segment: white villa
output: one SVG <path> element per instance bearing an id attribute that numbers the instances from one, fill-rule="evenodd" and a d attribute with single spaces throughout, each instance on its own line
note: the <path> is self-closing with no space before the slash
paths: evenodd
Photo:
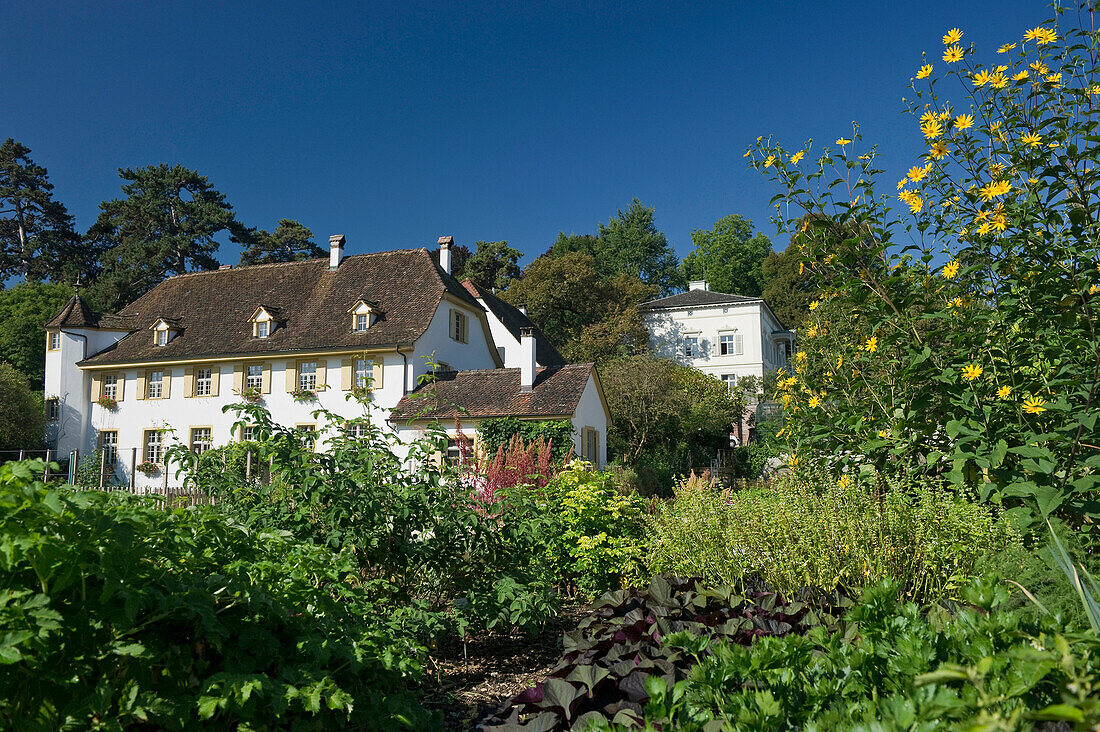
<path id="1" fill-rule="evenodd" d="M 232 433 L 236 415 L 222 409 L 247 397 L 260 400 L 278 424 L 312 430 L 323 429 L 312 414 L 319 406 L 345 417 L 369 416 L 407 442 L 435 420 L 456 436 L 455 416 L 461 415 L 461 430 L 470 437 L 480 420 L 495 417 L 572 420 L 575 454 L 602 468 L 606 460 L 607 408 L 594 364 L 567 364 L 519 309 L 450 276 L 452 237 L 440 237 L 437 259 L 425 248 L 345 256 L 343 235 L 330 237 L 330 258 L 194 272 L 169 278 L 117 314 L 96 314 L 76 295 L 47 326 L 46 383 L 47 441 L 60 457 L 103 448 L 115 479 L 138 487 L 164 485 L 168 473 L 148 476 L 134 468 L 143 463 L 162 464 L 166 446 L 176 438 L 198 453 L 214 446 L 251 437 L 248 428 Z M 412 394 L 426 390 L 421 377 L 433 372 L 432 393 L 438 397 L 429 408 Z M 356 387 L 370 389 L 370 409 L 347 397 Z"/>

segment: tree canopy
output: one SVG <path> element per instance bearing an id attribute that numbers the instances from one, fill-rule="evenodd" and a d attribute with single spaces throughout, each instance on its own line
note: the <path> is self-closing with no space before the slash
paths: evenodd
<path id="1" fill-rule="evenodd" d="M 517 250 L 509 246 L 507 241 L 477 241 L 476 251 L 466 259 L 463 269 L 463 276 L 469 279 L 479 286 L 500 290 L 506 289 L 514 279 L 520 276 L 521 271 L 518 262 L 522 254 Z"/>
<path id="2" fill-rule="evenodd" d="M 41 397 L 31 389 L 25 376 L 8 364 L 0 361 L 0 394 L 4 395 L 0 403 L 0 451 L 27 449 L 36 449 L 42 444 L 44 435 L 44 415 Z"/>
<path id="3" fill-rule="evenodd" d="M 290 219 L 280 219 L 274 232 L 269 232 L 263 229 L 250 229 L 242 233 L 239 237 L 243 246 L 240 264 L 245 265 L 289 262 L 328 256 L 326 251 L 313 242 L 313 234 L 310 229 L 297 221 Z"/>
<path id="4" fill-rule="evenodd" d="M 764 285 L 762 296 L 785 326 L 792 329 L 800 327 L 810 313 L 809 305 L 815 298 L 818 289 L 813 280 L 812 273 L 806 270 L 796 242 L 792 238 L 792 242 L 782 253 L 770 252 L 763 264 Z"/>
<path id="5" fill-rule="evenodd" d="M 23 282 L 0 292 L 0 360 L 10 364 L 24 375 L 35 389 L 42 388 L 44 377 L 45 340 L 44 324 L 57 314 L 74 292 L 68 285 L 45 283 Z"/>
<path id="6" fill-rule="evenodd" d="M 215 255 L 220 245 L 216 235 L 228 232 L 235 242 L 243 239 L 247 234 L 235 217 L 232 207 L 204 176 L 181 166 L 161 164 L 136 169 L 120 168 L 124 197 L 100 203 L 100 215 L 85 237 L 89 243 L 104 250 L 104 270 L 95 286 L 93 300 L 104 309 L 118 309 L 135 300 L 168 276 L 198 269 L 216 269 L 218 265 Z"/>
<path id="7" fill-rule="evenodd" d="M 53 199 L 53 185 L 49 182 L 47 170 L 31 160 L 29 148 L 9 137 L 0 147 L 0 282 L 14 276 L 22 276 L 32 280 L 52 279 L 60 282 L 84 261 L 72 218 L 63 204 Z"/>
<path id="8" fill-rule="evenodd" d="M 709 230 L 695 230 L 690 234 L 695 248 L 685 257 L 681 265 L 681 273 L 686 280 L 706 280 L 712 290 L 725 293 L 752 296 L 761 296 L 765 282 L 763 263 L 773 248 L 767 236 L 759 232 L 754 235 L 752 223 L 738 215 L 734 214 L 722 218 Z"/>

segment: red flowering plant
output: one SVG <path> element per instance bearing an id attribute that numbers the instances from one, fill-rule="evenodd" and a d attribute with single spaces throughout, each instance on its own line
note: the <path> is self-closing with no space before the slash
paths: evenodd
<path id="1" fill-rule="evenodd" d="M 563 463 L 568 461 L 568 454 L 565 461 L 555 459 L 552 441 L 540 437 L 525 443 L 518 435 L 514 435 L 507 445 L 500 445 L 494 454 L 486 454 L 475 450 L 469 438 L 459 431 L 457 437 L 459 449 L 459 460 L 465 483 L 473 489 L 476 499 L 488 506 L 499 502 L 507 491 L 522 486 L 541 489 L 559 472 Z"/>
<path id="2" fill-rule="evenodd" d="M 116 398 L 106 395 L 102 395 L 97 399 L 96 403 L 103 408 L 110 411 L 114 411 L 117 407 L 118 403 Z"/>

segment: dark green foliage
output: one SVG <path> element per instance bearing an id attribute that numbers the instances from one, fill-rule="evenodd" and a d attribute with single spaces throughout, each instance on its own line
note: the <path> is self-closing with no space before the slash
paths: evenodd
<path id="1" fill-rule="evenodd" d="M 325 257 L 329 254 L 313 241 L 313 234 L 309 228 L 294 220 L 280 218 L 274 233 L 261 229 L 252 229 L 242 232 L 239 236 L 243 249 L 240 261 L 240 265 L 246 265 L 289 262 L 313 258 Z"/>
<path id="2" fill-rule="evenodd" d="M 124 198 L 101 202 L 99 217 L 86 236 L 86 242 L 105 251 L 103 258 L 104 271 L 92 291 L 91 298 L 99 310 L 114 311 L 135 300 L 169 275 L 181 274 L 194 269 L 217 269 L 218 263 L 215 256 L 219 246 L 218 235 L 228 233 L 238 240 L 245 235 L 244 229 L 236 220 L 231 206 L 204 176 L 178 165 L 159 164 L 137 169 L 120 169 Z"/>
<path id="3" fill-rule="evenodd" d="M 0 362 L 0 450 L 35 449 L 42 445 L 44 438 L 44 409 L 41 394 L 31 390 L 26 377 L 4 362 Z"/>
<path id="4" fill-rule="evenodd" d="M 788 329 L 800 328 L 810 313 L 809 306 L 816 299 L 817 289 L 812 272 L 804 268 L 804 262 L 798 249 L 798 244 L 793 240 L 782 253 L 769 252 L 762 265 L 763 283 L 762 295 L 774 313 Z"/>
<path id="5" fill-rule="evenodd" d="M 550 443 L 552 455 L 555 460 L 560 461 L 570 454 L 573 448 L 573 424 L 568 420 L 546 420 L 534 421 L 506 417 L 482 420 L 477 427 L 477 432 L 482 449 L 489 455 L 493 455 L 502 447 L 507 448 L 517 435 L 523 443 L 529 443 L 544 439 Z"/>
<path id="6" fill-rule="evenodd" d="M 0 290 L 0 359 L 7 362 L 27 376 L 36 389 L 41 389 L 44 381 L 44 367 L 46 340 L 44 325 L 57 314 L 74 292 L 68 285 L 25 282 L 5 290 Z"/>
<path id="7" fill-rule="evenodd" d="M 680 270 L 685 280 L 705 280 L 713 291 L 748 296 L 761 296 L 764 285 L 763 263 L 772 251 L 772 245 L 767 236 L 759 232 L 753 235 L 753 223 L 736 214 L 721 218 L 711 230 L 695 230 L 690 234 L 695 248 L 683 260 Z"/>
<path id="8" fill-rule="evenodd" d="M 735 477 L 746 479 L 760 478 L 769 461 L 780 456 L 787 451 L 786 443 L 776 435 L 783 426 L 782 417 L 761 421 L 755 425 L 755 439 L 748 444 L 737 447 L 733 452 L 736 463 Z"/>
<path id="9" fill-rule="evenodd" d="M 818 626 L 829 633 L 843 629 L 836 617 L 852 603 L 839 595 L 812 601 L 808 595 L 785 601 L 774 593 L 757 589 L 738 594 L 729 586 L 705 587 L 697 581 L 656 576 L 647 589 L 621 590 L 607 593 L 595 603 L 592 615 L 564 636 L 562 660 L 553 668 L 548 679 L 517 696 L 487 727 L 498 731 L 586 729 L 586 725 L 614 723 L 628 725 L 642 721 L 643 704 L 653 695 L 666 693 L 685 678 L 711 644 L 721 641 L 748 646 L 766 637 L 802 633 Z"/>
<path id="10" fill-rule="evenodd" d="M 81 455 L 78 463 L 74 485 L 84 488 L 99 488 L 102 479 L 103 486 L 108 489 L 119 486 L 121 483 L 115 474 L 112 466 L 103 464 L 103 450 L 98 449 L 92 452 Z"/>
<path id="11" fill-rule="evenodd" d="M 325 428 L 311 436 L 325 445 L 321 453 L 304 444 L 302 432 L 275 424 L 261 405 L 233 405 L 241 411 L 242 423 L 256 425 L 257 444 L 225 449 L 228 470 L 218 470 L 221 454 L 196 459 L 184 444 L 168 449 L 169 461 L 184 466 L 187 484 L 216 495 L 220 509 L 254 530 L 287 531 L 298 541 L 345 552 L 354 558 L 362 575 L 376 579 L 374 601 L 389 608 L 395 620 L 426 640 L 443 631 L 463 635 L 469 626 L 536 628 L 556 611 L 545 547 L 555 525 L 530 492 L 518 489 L 490 507 L 481 503 L 457 470 L 435 467 L 442 436 L 437 433 L 413 446 L 409 458 L 419 467 L 410 471 L 393 449 L 392 436 L 367 419 L 350 420 L 318 408 L 314 413 Z M 271 482 L 245 481 L 241 463 L 246 450 L 255 449 L 258 464 L 270 467 Z M 347 431 L 355 424 L 365 429 L 360 437 L 351 437 Z"/>
<path id="12" fill-rule="evenodd" d="M 35 477 L 45 466 L 36 461 L 0 465 L 0 692 L 0 726 L 13 729 L 321 729 L 390 730 L 431 728 L 432 722 L 405 687 L 418 676 L 421 650 L 373 605 L 374 592 L 348 553 L 290 541 L 282 534 L 256 532 L 234 525 L 212 508 L 168 511 L 156 502 L 116 492 L 50 490 Z"/>
<path id="13" fill-rule="evenodd" d="M 597 270 L 597 260 L 588 254 L 573 252 L 558 257 L 545 255 L 532 262 L 526 269 L 522 278 L 513 282 L 503 297 L 512 304 L 526 306 L 528 316 L 570 362 L 598 361 L 643 352 L 648 348 L 649 334 L 638 312 L 638 306 L 656 291 L 631 274 L 620 274 L 606 278 Z"/>
<path id="14" fill-rule="evenodd" d="M 845 618 L 858 631 L 850 638 L 815 627 L 804 637 L 764 638 L 750 648 L 728 643 L 713 644 L 711 655 L 694 668 L 688 680 L 652 697 L 645 711 L 647 729 L 673 729 L 697 732 L 728 728 L 762 730 L 817 729 L 823 730 L 1044 729 L 1092 729 L 1100 720 L 1100 641 L 1095 634 L 1078 632 L 1058 619 L 1027 619 L 1003 608 L 1007 590 L 988 581 L 974 584 L 966 590 L 967 603 L 951 613 L 939 607 L 925 613 L 916 604 L 898 602 L 895 587 L 886 584 L 870 590 Z M 1064 726 L 1042 727 L 1044 719 Z"/>
<path id="15" fill-rule="evenodd" d="M 507 245 L 508 241 L 477 241 L 475 252 L 467 258 L 461 271 L 463 277 L 468 278 L 480 287 L 487 287 L 494 291 L 506 289 L 514 279 L 518 278 L 521 273 L 518 262 L 523 253 Z"/>
<path id="16" fill-rule="evenodd" d="M 23 276 L 32 282 L 48 278 L 54 281 L 73 281 L 78 271 L 88 276 L 88 259 L 82 256 L 72 217 L 61 203 L 52 198 L 53 185 L 49 181 L 46 169 L 31 160 L 29 148 L 9 137 L 0 147 L 0 283 L 11 277 Z"/>

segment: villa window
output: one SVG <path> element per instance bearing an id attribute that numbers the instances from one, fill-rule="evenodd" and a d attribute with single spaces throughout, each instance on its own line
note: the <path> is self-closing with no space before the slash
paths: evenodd
<path id="1" fill-rule="evenodd" d="M 49 339 L 48 350 L 56 350 L 60 349 L 61 343 L 61 336 L 60 332 L 50 332 Z"/>
<path id="2" fill-rule="evenodd" d="M 312 392 L 317 390 L 317 362 L 303 362 L 299 364 L 298 375 L 298 387 L 299 391 L 307 391 Z"/>
<path id="3" fill-rule="evenodd" d="M 156 463 L 160 463 L 162 459 L 162 433 L 158 430 L 146 430 L 144 434 L 144 458 L 145 462 Z"/>
<path id="4" fill-rule="evenodd" d="M 155 333 L 155 345 L 159 347 L 164 346 L 168 343 L 169 337 L 168 330 L 164 329 L 158 329 Z"/>
<path id="5" fill-rule="evenodd" d="M 212 368 L 198 368 L 195 372 L 195 396 L 201 397 L 204 396 L 211 396 L 212 392 Z"/>
<path id="6" fill-rule="evenodd" d="M 452 312 L 451 320 L 450 337 L 457 342 L 464 343 L 468 343 L 468 316 L 459 310 L 455 309 Z"/>
<path id="7" fill-rule="evenodd" d="M 459 440 L 452 438 L 447 441 L 446 452 L 444 456 L 445 465 L 454 466 L 460 463 L 462 456 L 462 448 Z"/>
<path id="8" fill-rule="evenodd" d="M 266 321 L 261 321 L 256 323 L 256 338 L 268 338 L 270 330 L 269 329 L 270 324 Z"/>
<path id="9" fill-rule="evenodd" d="M 721 355 L 743 355 L 744 350 L 743 345 L 743 335 L 739 334 L 730 333 L 728 334 L 721 334 L 719 340 L 719 349 Z"/>
<path id="10" fill-rule="evenodd" d="M 700 355 L 699 338 L 695 336 L 687 336 L 684 341 L 684 355 L 689 358 L 693 358 Z"/>
<path id="11" fill-rule="evenodd" d="M 58 398 L 51 398 L 46 400 L 45 404 L 46 418 L 47 421 L 58 421 L 60 417 L 60 403 Z"/>
<path id="12" fill-rule="evenodd" d="M 373 370 L 373 361 L 365 359 L 356 359 L 354 366 L 354 386 L 357 388 L 362 388 L 367 386 L 367 381 L 369 373 Z"/>
<path id="13" fill-rule="evenodd" d="M 103 451 L 105 463 L 110 466 L 114 466 L 117 462 L 118 456 L 118 430 L 105 430 L 98 433 L 98 447 Z"/>
<path id="14" fill-rule="evenodd" d="M 729 392 L 732 393 L 736 384 L 737 380 L 737 374 L 723 374 L 721 377 L 722 382 L 726 385 Z"/>
<path id="15" fill-rule="evenodd" d="M 147 379 L 147 393 L 146 395 L 148 399 L 158 399 L 163 397 L 163 385 L 164 373 L 161 371 L 149 371 Z"/>
<path id="16" fill-rule="evenodd" d="M 102 395 L 111 399 L 117 399 L 118 395 L 118 376 L 114 374 L 107 374 L 103 376 L 102 389 Z"/>
<path id="17" fill-rule="evenodd" d="M 252 364 L 247 366 L 245 384 L 246 388 L 252 390 L 258 390 L 262 389 L 263 383 L 263 364 Z"/>
<path id="18" fill-rule="evenodd" d="M 200 455 L 212 447 L 212 429 L 208 427 L 197 427 L 191 429 L 191 449 L 196 455 Z"/>
<path id="19" fill-rule="evenodd" d="M 312 451 L 316 449 L 316 426 L 312 424 L 301 424 L 296 426 L 296 430 L 299 432 L 301 443 L 305 448 Z"/>
<path id="20" fill-rule="evenodd" d="M 362 332 L 368 330 L 370 323 L 370 314 L 357 314 L 355 322 L 355 331 Z"/>
<path id="21" fill-rule="evenodd" d="M 256 438 L 256 425 L 244 425 L 241 429 L 241 441 L 254 441 Z"/>
<path id="22" fill-rule="evenodd" d="M 347 431 L 347 436 L 356 439 L 365 439 L 368 435 L 368 425 L 362 422 L 358 422 L 348 426 Z"/>

